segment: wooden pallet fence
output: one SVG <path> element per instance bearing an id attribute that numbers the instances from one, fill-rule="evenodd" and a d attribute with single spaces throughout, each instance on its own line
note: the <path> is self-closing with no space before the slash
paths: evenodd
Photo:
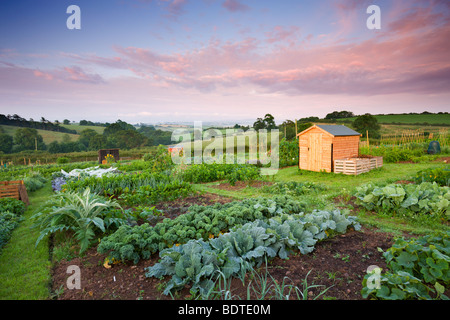
<path id="1" fill-rule="evenodd" d="M 369 158 L 370 162 L 370 170 L 384 166 L 383 165 L 383 157 L 379 156 L 380 157 L 375 157 Z"/>
<path id="2" fill-rule="evenodd" d="M 383 157 L 374 157 L 372 158 L 356 158 L 336 159 L 334 162 L 334 173 L 341 173 L 349 175 L 358 175 L 380 167 L 383 165 Z"/>
<path id="3" fill-rule="evenodd" d="M 30 205 L 29 201 L 28 196 L 25 185 L 23 180 L 20 180 L 16 181 L 0 181 L 0 198 L 14 198 L 20 200 L 22 200 L 25 204 Z"/>

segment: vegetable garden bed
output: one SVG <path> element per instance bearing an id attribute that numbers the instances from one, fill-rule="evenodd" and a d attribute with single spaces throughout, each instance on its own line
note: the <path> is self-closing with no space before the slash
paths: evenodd
<path id="1" fill-rule="evenodd" d="M 191 175 L 198 180 L 187 182 L 159 172 L 130 173 L 101 178 L 84 177 L 65 186 L 68 190 L 81 191 L 88 187 L 100 194 L 119 200 L 125 211 L 112 210 L 103 215 L 104 228 L 95 228 L 96 235 L 90 243 L 91 247 L 81 255 L 72 229 L 61 241 L 55 233 L 51 238 L 54 258 L 52 293 L 55 299 L 112 299 L 123 300 L 146 299 L 216 299 L 224 297 L 203 296 L 219 274 L 225 275 L 233 298 L 270 300 L 284 298 L 274 289 L 281 284 L 302 289 L 306 281 L 309 286 L 305 298 L 356 300 L 363 299 L 362 292 L 369 265 L 376 265 L 385 269 L 384 251 L 392 245 L 394 235 L 364 228 L 361 233 L 354 213 L 363 208 L 361 201 L 368 204 L 366 210 L 386 209 L 393 193 L 383 185 L 381 189 L 360 185 L 352 195 L 345 193 L 339 203 L 354 200 L 352 213 L 326 208 L 321 195 L 329 190 L 329 186 L 309 181 L 291 181 L 263 182 L 254 178 L 252 168 L 211 166 L 205 176 Z M 448 195 L 429 183 L 421 186 L 430 196 L 427 206 L 439 208 L 442 219 L 448 207 Z M 69 275 L 66 268 L 74 264 L 81 268 L 81 290 L 69 290 L 66 285 Z M 415 186 L 405 187 L 395 184 L 394 196 L 404 189 L 406 195 L 415 194 Z M 415 197 L 406 197 L 401 209 L 393 208 L 399 212 L 407 207 L 416 208 Z M 258 279 L 266 279 L 271 289 L 263 294 L 258 288 Z M 370 206 L 385 189 L 382 205 Z M 421 175 L 436 180 L 435 171 Z M 200 184 L 215 181 L 207 189 Z M 203 168 L 194 166 L 190 168 L 195 173 Z M 299 299 L 292 290 L 290 298 Z M 417 198 L 421 208 L 425 200 Z M 76 257 L 68 262 L 63 257 Z M 98 218 L 95 225 L 103 226 Z M 110 221 L 122 223 L 114 226 Z M 243 191 L 242 186 L 252 186 Z M 220 194 L 243 200 L 224 197 Z M 203 189 L 206 193 L 196 192 Z"/>

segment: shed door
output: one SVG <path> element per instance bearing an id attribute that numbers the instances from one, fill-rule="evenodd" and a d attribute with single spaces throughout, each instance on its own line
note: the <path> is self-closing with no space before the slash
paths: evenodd
<path id="1" fill-rule="evenodd" d="M 323 168 L 321 168 L 322 152 L 322 133 L 312 133 L 310 134 L 309 145 L 308 170 L 315 171 L 319 171 Z"/>

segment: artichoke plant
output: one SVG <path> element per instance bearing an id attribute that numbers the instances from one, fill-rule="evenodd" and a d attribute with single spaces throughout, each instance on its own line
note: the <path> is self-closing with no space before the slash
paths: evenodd
<path id="1" fill-rule="evenodd" d="M 92 239 L 94 238 L 96 229 L 100 229 L 102 232 L 106 232 L 104 217 L 108 210 L 114 207 L 121 208 L 118 202 L 112 200 L 108 200 L 92 192 L 87 187 L 82 193 L 70 192 L 58 193 L 47 201 L 39 212 L 32 217 L 35 221 L 35 225 L 42 230 L 36 242 L 36 246 L 45 236 L 59 231 L 68 230 L 73 230 L 80 245 L 80 253 L 84 252 L 89 246 Z"/>

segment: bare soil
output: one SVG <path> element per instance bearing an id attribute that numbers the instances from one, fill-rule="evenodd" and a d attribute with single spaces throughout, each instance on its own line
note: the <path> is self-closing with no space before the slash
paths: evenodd
<path id="1" fill-rule="evenodd" d="M 438 162 L 445 163 L 447 164 L 450 163 L 450 157 L 440 157 L 434 161 Z"/>

